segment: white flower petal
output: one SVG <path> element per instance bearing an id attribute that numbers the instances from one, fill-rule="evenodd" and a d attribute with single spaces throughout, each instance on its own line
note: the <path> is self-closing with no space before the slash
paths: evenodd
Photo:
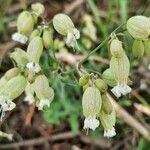
<path id="1" fill-rule="evenodd" d="M 29 105 L 33 103 L 35 100 L 34 96 L 30 95 L 29 95 L 25 97 L 24 101 L 28 103 Z"/>
<path id="2" fill-rule="evenodd" d="M 121 93 L 119 85 L 116 86 L 111 89 L 111 90 L 114 95 L 118 98 L 121 96 Z"/>
<path id="3" fill-rule="evenodd" d="M 19 42 L 23 44 L 25 44 L 27 42 L 28 38 L 29 37 L 25 37 L 27 36 L 21 34 L 17 32 L 12 35 L 12 40 Z"/>
<path id="4" fill-rule="evenodd" d="M 104 133 L 104 137 L 112 137 L 116 135 L 116 134 L 114 126 L 112 129 L 105 130 Z"/>
<path id="5" fill-rule="evenodd" d="M 10 99 L 5 96 L 0 96 L 0 119 L 2 122 L 2 118 L 6 115 L 5 114 L 6 111 L 10 111 L 16 107 L 16 104 L 10 100 Z"/>
<path id="6" fill-rule="evenodd" d="M 98 122 L 100 121 L 95 118 L 97 117 L 87 117 L 86 119 L 85 117 L 84 123 L 84 127 L 82 128 L 86 129 L 90 129 L 94 130 L 98 127 L 100 123 Z"/>
<path id="7" fill-rule="evenodd" d="M 16 104 L 10 100 L 6 97 L 1 97 L 0 100 L 0 104 L 2 107 L 4 112 L 5 111 L 10 111 L 15 108 Z"/>
<path id="8" fill-rule="evenodd" d="M 41 99 L 39 103 L 38 108 L 39 110 L 43 110 L 43 107 L 48 106 L 46 107 L 50 107 L 50 100 L 46 99 Z"/>
<path id="9" fill-rule="evenodd" d="M 73 30 L 73 33 L 76 39 L 79 39 L 80 38 L 80 34 L 79 29 L 78 31 L 75 27 Z"/>
<path id="10" fill-rule="evenodd" d="M 74 47 L 75 45 L 76 40 L 74 35 L 72 35 L 74 34 L 69 32 L 67 35 L 66 44 L 66 45 L 70 47 Z"/>
<path id="11" fill-rule="evenodd" d="M 125 95 L 131 92 L 132 89 L 127 85 L 126 84 L 122 84 L 121 86 L 120 84 L 120 90 L 123 95 Z"/>
<path id="12" fill-rule="evenodd" d="M 41 68 L 39 64 L 35 64 L 32 62 L 28 63 L 26 66 L 29 70 L 31 72 L 34 74 L 38 73 L 41 69 Z"/>

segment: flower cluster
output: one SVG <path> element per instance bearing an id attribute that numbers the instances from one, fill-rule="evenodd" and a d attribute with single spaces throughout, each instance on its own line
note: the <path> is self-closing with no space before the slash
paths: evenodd
<path id="1" fill-rule="evenodd" d="M 51 27 L 50 25 L 42 20 L 45 8 L 42 4 L 36 3 L 31 6 L 31 11 L 24 11 L 18 16 L 17 23 L 17 32 L 12 35 L 12 39 L 23 44 L 27 43 L 27 47 L 25 49 L 17 48 L 9 55 L 15 61 L 16 66 L 5 73 L 0 80 L 0 90 L 0 120 L 4 117 L 6 111 L 10 111 L 16 107 L 14 100 L 24 92 L 26 96 L 23 100 L 29 104 L 35 103 L 39 110 L 43 110 L 45 107 L 49 107 L 54 97 L 54 90 L 50 87 L 48 78 L 43 74 L 40 59 L 44 50 L 50 50 L 52 45 L 59 48 L 58 41 L 53 42 Z M 112 87 L 111 92 L 118 98 L 131 92 L 131 87 L 129 86 L 131 82 L 129 78 L 130 70 L 130 62 L 124 50 L 122 42 L 118 39 L 117 34 L 113 33 L 109 38 L 109 48 L 111 56 L 109 68 L 105 70 L 100 78 L 97 76 L 84 70 L 81 74 L 79 81 L 79 83 L 83 88 L 84 91 L 82 101 L 83 113 L 85 117 L 83 129 L 90 129 L 94 130 L 101 125 L 104 129 L 104 137 L 112 137 L 116 135 L 115 128 L 116 118 L 116 114 L 107 92 L 108 90 L 108 86 Z M 132 50 L 134 57 L 139 59 L 145 54 L 150 60 L 150 19 L 144 16 L 133 16 L 127 22 L 126 27 L 128 31 L 134 39 Z M 77 41 L 80 37 L 80 33 L 73 23 L 69 16 L 60 13 L 60 14 L 55 15 L 52 21 L 54 29 L 61 35 L 65 36 L 66 45 L 74 49 L 79 49 Z M 87 27 L 82 30 L 84 34 L 94 41 L 96 41 L 96 30 L 94 27 L 91 16 L 86 15 L 83 20 Z M 78 68 L 78 72 L 81 72 L 80 68 Z M 88 56 L 94 52 L 92 51 Z"/>
<path id="2" fill-rule="evenodd" d="M 16 67 L 9 70 L 8 70 L 0 80 L 0 87 L 4 86 L 0 90 L 0 117 L 1 121 L 4 116 L 6 111 L 10 111 L 15 108 L 16 104 L 15 105 L 14 100 L 18 97 L 19 97 L 24 91 L 26 96 L 24 100 L 30 104 L 35 103 L 39 110 L 43 110 L 45 106 L 50 106 L 50 104 L 54 97 L 54 90 L 49 86 L 49 82 L 47 77 L 42 73 L 42 69 L 40 65 L 40 58 L 44 49 L 48 49 L 50 48 L 52 43 L 51 30 L 49 26 L 42 26 L 44 25 L 37 26 L 38 18 L 42 16 L 44 12 L 44 7 L 41 3 L 37 3 L 32 5 L 32 8 L 31 12 L 27 11 L 23 11 L 19 16 L 17 20 L 17 28 L 18 32 L 12 35 L 12 39 L 21 43 L 24 44 L 28 42 L 27 50 L 26 51 L 20 48 L 15 48 L 15 50 L 9 55 L 11 59 L 13 59 L 16 65 Z"/>
<path id="3" fill-rule="evenodd" d="M 115 122 L 115 117 L 116 119 L 115 111 L 108 96 L 107 95 L 107 89 L 108 89 L 107 85 L 104 80 L 101 79 L 96 77 L 92 74 L 83 74 L 79 80 L 79 84 L 83 87 L 84 92 L 82 100 L 82 103 L 83 113 L 85 117 L 84 124 L 84 129 L 90 129 L 94 130 L 100 125 L 100 121 L 104 129 L 104 136 L 107 137 L 112 137 L 116 135 L 115 128 L 114 130 Z"/>

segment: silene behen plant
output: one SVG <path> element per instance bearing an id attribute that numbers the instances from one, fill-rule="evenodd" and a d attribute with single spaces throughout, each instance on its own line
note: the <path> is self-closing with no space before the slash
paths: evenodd
<path id="1" fill-rule="evenodd" d="M 134 39 L 132 50 L 133 54 L 136 58 L 141 58 L 145 54 L 150 59 L 150 18 L 143 16 L 135 16 L 128 19 L 127 23 L 121 25 L 112 32 L 100 45 L 90 52 L 88 56 L 79 62 L 77 67 L 77 71 L 80 76 L 79 83 L 83 88 L 82 106 L 85 119 L 83 128 L 87 130 L 91 129 L 94 130 L 101 125 L 104 129 L 104 137 L 112 137 L 116 135 L 115 128 L 116 114 L 108 95 L 108 86 L 112 88 L 111 91 L 117 98 L 128 94 L 132 90 L 130 86 L 131 82 L 129 78 L 130 70 L 130 62 L 124 50 L 122 42 L 117 36 L 117 31 L 124 26 Z M 10 111 L 16 107 L 15 99 L 25 92 L 25 96 L 24 101 L 30 104 L 35 103 L 39 110 L 43 110 L 45 107 L 49 107 L 54 97 L 54 90 L 50 87 L 48 78 L 43 73 L 39 61 L 44 49 L 48 49 L 52 46 L 51 27 L 49 23 L 42 21 L 39 25 L 39 20 L 42 20 L 45 8 L 41 3 L 36 3 L 31 5 L 31 11 L 24 11 L 19 14 L 17 21 L 17 32 L 12 35 L 12 39 L 23 44 L 27 44 L 27 48 L 26 50 L 16 47 L 14 51 L 10 54 L 10 58 L 14 60 L 16 65 L 15 67 L 7 71 L 0 79 L 0 89 L 0 119 L 2 120 L 6 111 Z M 68 47 L 75 49 L 79 49 L 77 41 L 80 37 L 80 32 L 74 25 L 70 17 L 64 14 L 56 14 L 53 19 L 52 22 L 54 29 L 60 34 L 66 38 L 65 42 Z M 82 65 L 88 58 L 91 55 L 102 47 L 108 41 L 111 56 L 109 68 L 104 71 L 100 77 L 98 74 L 87 71 Z"/>

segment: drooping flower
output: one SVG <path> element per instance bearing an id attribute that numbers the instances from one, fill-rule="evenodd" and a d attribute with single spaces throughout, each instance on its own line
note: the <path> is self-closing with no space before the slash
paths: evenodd
<path id="1" fill-rule="evenodd" d="M 101 123 L 104 128 L 104 137 L 112 137 L 116 135 L 115 128 L 114 128 L 116 121 L 116 114 L 114 108 L 113 111 L 112 110 L 111 114 L 106 114 L 103 110 L 103 108 L 100 112 L 100 119 Z"/>
<path id="2" fill-rule="evenodd" d="M 34 84 L 34 90 L 38 99 L 39 99 L 39 103 L 37 103 L 37 105 L 39 109 L 39 110 L 43 110 L 45 106 L 50 107 L 50 104 L 54 98 L 54 91 L 49 85 L 48 78 L 47 80 L 46 76 L 42 75 L 40 75 L 36 77 Z"/>
<path id="3" fill-rule="evenodd" d="M 26 66 L 29 70 L 31 72 L 34 74 L 38 73 L 41 69 L 39 65 L 39 61 L 43 50 L 43 45 L 42 38 L 38 36 L 37 36 L 33 38 L 29 44 L 27 49 L 28 59 L 29 57 L 29 62 Z"/>
<path id="4" fill-rule="evenodd" d="M 28 38 L 28 37 L 32 31 L 34 26 L 34 21 L 32 16 L 30 12 L 26 11 L 23 11 L 19 16 L 17 20 L 17 29 L 18 31 L 12 35 L 12 38 L 13 40 L 21 43 L 24 44 L 27 42 Z"/>
<path id="5" fill-rule="evenodd" d="M 77 39 L 81 38 L 80 37 L 80 33 L 75 27 L 72 21 L 69 16 L 68 16 L 64 14 L 58 14 L 54 16 L 53 21 L 53 25 L 55 29 L 58 33 L 63 35 L 66 36 L 67 36 L 66 42 L 67 46 L 74 48 L 78 47 L 77 43 Z"/>
<path id="6" fill-rule="evenodd" d="M 97 118 L 98 113 L 99 113 L 101 106 L 101 97 L 100 93 L 98 89 L 94 87 L 88 87 L 85 91 L 83 95 L 82 101 L 83 113 L 85 117 L 84 126 L 83 128 L 86 129 L 90 129 L 95 130 L 99 125 L 99 120 Z"/>
<path id="7" fill-rule="evenodd" d="M 117 39 L 114 39 L 113 41 L 112 39 L 111 45 L 113 45 L 114 46 L 110 46 L 110 50 L 112 55 L 112 57 L 110 61 L 110 70 L 113 76 L 117 83 L 118 84 L 114 86 L 111 91 L 112 91 L 114 95 L 118 98 L 122 95 L 125 95 L 131 92 L 131 88 L 127 85 L 128 81 L 128 79 L 130 68 L 130 64 L 128 58 L 123 50 L 121 42 Z M 114 42 L 115 41 L 115 44 Z"/>

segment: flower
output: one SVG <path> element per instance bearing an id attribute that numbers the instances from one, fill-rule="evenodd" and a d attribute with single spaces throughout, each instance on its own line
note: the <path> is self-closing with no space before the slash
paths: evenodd
<path id="1" fill-rule="evenodd" d="M 118 83 L 118 85 L 112 88 L 111 90 L 114 95 L 118 98 L 122 95 L 125 95 L 131 92 L 132 89 L 126 84 L 123 84 L 119 85 Z"/>
<path id="2" fill-rule="evenodd" d="M 38 109 L 40 110 L 44 110 L 43 109 L 45 106 L 50 107 L 50 100 L 48 99 L 41 99 L 38 105 Z"/>
<path id="3" fill-rule="evenodd" d="M 96 87 L 88 87 L 84 92 L 82 100 L 82 103 L 83 113 L 85 117 L 84 123 L 84 127 L 82 128 L 87 129 L 89 129 L 87 128 L 94 130 L 99 126 L 99 120 L 96 119 L 96 117 L 98 114 L 101 108 L 102 103 L 101 99 L 101 95 L 99 91 Z"/>
<path id="4" fill-rule="evenodd" d="M 76 48 L 78 47 L 77 40 L 78 39 L 80 38 L 80 33 L 75 27 L 72 21 L 69 16 L 68 16 L 64 14 L 57 14 L 53 19 L 53 25 L 55 29 L 58 33 L 62 35 L 67 36 L 66 42 L 67 46 L 74 48 L 76 47 Z"/>
<path id="5" fill-rule="evenodd" d="M 38 73 L 39 71 L 40 73 L 41 67 L 40 68 L 39 64 L 35 64 L 32 62 L 28 63 L 26 66 L 29 70 L 31 72 L 34 74 Z"/>
<path id="6" fill-rule="evenodd" d="M 96 116 L 92 117 L 86 117 L 84 121 L 84 127 L 82 128 L 86 129 L 90 129 L 94 130 L 98 127 L 100 123 L 98 122 L 100 121 L 96 119 Z"/>
<path id="7" fill-rule="evenodd" d="M 115 128 L 114 127 L 110 128 L 112 129 L 104 130 L 104 137 L 112 137 L 116 135 Z"/>
<path id="8" fill-rule="evenodd" d="M 34 84 L 33 83 L 35 93 L 37 98 L 38 98 L 39 102 L 38 104 L 37 102 L 37 105 L 39 109 L 39 110 L 43 110 L 44 105 L 45 106 L 48 106 L 49 108 L 50 104 L 54 98 L 54 90 L 49 86 L 49 82 L 46 76 L 44 75 L 40 75 L 36 77 Z"/>
<path id="9" fill-rule="evenodd" d="M 9 99 L 8 97 L 4 96 L 0 96 L 0 118 L 1 122 L 3 117 L 4 117 L 6 111 L 10 111 L 16 107 L 16 104 Z"/>
<path id="10" fill-rule="evenodd" d="M 27 95 L 24 99 L 24 101 L 28 103 L 29 105 L 33 103 L 35 100 L 34 96 L 32 95 Z"/>
<path id="11" fill-rule="evenodd" d="M 12 35 L 12 40 L 19 42 L 23 44 L 24 44 L 28 41 L 28 37 L 24 35 L 17 32 Z"/>

